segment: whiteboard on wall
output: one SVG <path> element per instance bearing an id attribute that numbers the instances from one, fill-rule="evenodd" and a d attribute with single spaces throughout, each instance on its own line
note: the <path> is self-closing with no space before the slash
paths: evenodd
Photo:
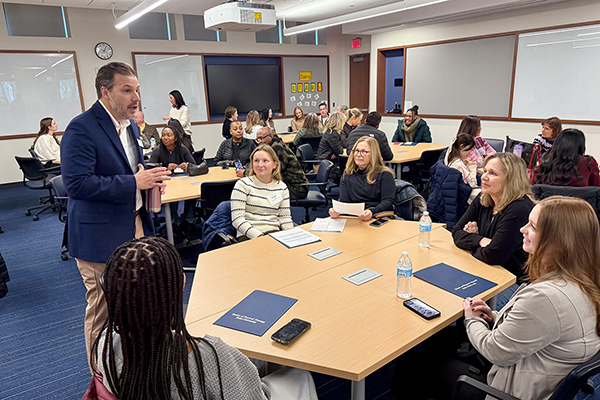
<path id="1" fill-rule="evenodd" d="M 144 113 L 146 122 L 153 125 L 164 124 L 162 117 L 168 115 L 171 105 L 169 101 L 169 92 L 176 90 L 180 91 L 189 110 L 191 122 L 208 121 L 206 102 L 202 56 L 186 54 L 134 54 L 134 60 L 140 86 L 141 108 Z"/>
<path id="2" fill-rule="evenodd" d="M 600 25 L 587 26 L 519 34 L 512 117 L 543 119 L 553 116 L 559 116 L 565 119 L 588 121 L 600 121 Z"/>
<path id="3" fill-rule="evenodd" d="M 515 42 L 515 34 L 497 37 L 421 46 L 407 48 L 405 56 L 406 60 L 405 101 L 419 106 L 419 112 L 425 114 L 462 116 L 472 114 L 485 117 L 508 117 Z"/>
<path id="4" fill-rule="evenodd" d="M 83 110 L 77 73 L 74 52 L 36 53 L 25 53 L 7 52 L 1 51 L 0 56 L 0 120 L 2 124 L 0 131 L 0 136 L 6 136 L 37 133 L 40 128 L 40 120 L 47 117 L 52 117 L 58 125 L 60 131 L 64 130 L 72 118 L 80 114 Z"/>
<path id="5" fill-rule="evenodd" d="M 284 92 L 284 102 L 286 115 L 293 115 L 293 111 L 296 106 L 301 107 L 304 114 L 312 113 L 317 113 L 319 104 L 323 102 L 328 102 L 328 57 L 283 57 Z M 299 88 L 300 84 L 302 87 L 301 92 Z M 304 90 L 308 87 L 308 91 Z"/>

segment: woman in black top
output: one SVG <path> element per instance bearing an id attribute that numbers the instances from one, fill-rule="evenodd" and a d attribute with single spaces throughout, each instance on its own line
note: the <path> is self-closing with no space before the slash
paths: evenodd
<path id="1" fill-rule="evenodd" d="M 341 135 L 341 139 L 342 145 L 346 150 L 348 146 L 347 138 L 357 126 L 361 123 L 363 116 L 360 110 L 356 108 L 352 108 L 347 110 L 345 114 L 346 120 Z"/>
<path id="2" fill-rule="evenodd" d="M 481 182 L 482 193 L 474 199 L 467 211 L 455 226 L 452 233 L 455 245 L 462 249 L 469 250 L 474 257 L 490 265 L 500 265 L 517 276 L 519 282 L 527 276 L 523 268 L 528 256 L 522 248 L 522 236 L 519 229 L 527 224 L 529 214 L 534 205 L 531 188 L 523 159 L 511 153 L 495 153 L 487 157 L 484 162 L 484 172 Z"/>
<path id="3" fill-rule="evenodd" d="M 232 121 L 230 130 L 231 138 L 223 141 L 220 146 L 214 159 L 215 163 L 225 160 L 232 161 L 239 160 L 245 167 L 250 163 L 250 157 L 253 151 L 256 147 L 256 142 L 245 138 L 243 136 L 244 131 L 241 122 L 237 121 Z"/>
<path id="4" fill-rule="evenodd" d="M 238 115 L 238 111 L 236 107 L 230 106 L 226 108 L 225 113 L 225 118 L 224 123 L 222 129 L 222 134 L 225 139 L 227 139 L 231 138 L 230 128 L 232 122 L 237 121 Z"/>
<path id="5" fill-rule="evenodd" d="M 325 132 L 320 142 L 316 155 L 317 159 L 324 160 L 324 159 L 333 161 L 335 164 L 330 173 L 330 180 L 335 183 L 339 183 L 340 178 L 342 174 L 340 170 L 338 161 L 339 155 L 343 154 L 344 150 L 341 140 L 341 135 L 345 121 L 345 116 L 342 114 L 337 112 L 330 115 L 325 124 L 324 128 Z"/>
<path id="6" fill-rule="evenodd" d="M 184 171 L 187 171 L 187 163 L 193 163 L 195 162 L 191 154 L 187 148 L 181 144 L 181 133 L 169 127 L 165 127 L 162 132 L 161 139 L 161 144 L 155 147 L 150 158 L 150 163 L 159 163 L 165 167 L 170 171 L 172 171 L 179 167 Z"/>
<path id="7" fill-rule="evenodd" d="M 365 212 L 358 217 L 368 222 L 375 214 L 384 211 L 392 211 L 395 192 L 394 172 L 384 165 L 377 140 L 371 137 L 362 136 L 355 144 L 349 156 L 345 171 L 340 184 L 339 201 L 349 203 L 365 203 Z M 328 211 L 332 218 L 337 218 L 341 215 L 332 208 Z"/>

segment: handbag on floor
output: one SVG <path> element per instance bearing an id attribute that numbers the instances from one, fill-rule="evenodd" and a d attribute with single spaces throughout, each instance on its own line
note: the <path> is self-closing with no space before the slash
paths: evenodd
<path id="1" fill-rule="evenodd" d="M 514 148 L 518 145 L 522 146 L 521 158 L 523 158 L 526 163 L 530 161 L 532 155 L 534 150 L 534 144 L 513 139 L 506 135 L 506 144 L 504 152 L 509 153 L 514 153 Z"/>
<path id="2" fill-rule="evenodd" d="M 4 297 L 7 293 L 8 289 L 6 283 L 6 282 L 10 281 L 9 275 L 7 269 L 6 264 L 0 253 L 0 298 Z"/>

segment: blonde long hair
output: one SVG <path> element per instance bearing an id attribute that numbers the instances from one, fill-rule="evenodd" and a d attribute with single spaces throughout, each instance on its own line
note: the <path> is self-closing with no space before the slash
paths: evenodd
<path id="1" fill-rule="evenodd" d="M 538 202 L 539 214 L 536 228 L 538 241 L 533 252 L 529 257 L 525 267 L 531 282 L 541 281 L 543 276 L 551 274 L 542 280 L 552 279 L 558 276 L 576 283 L 587 296 L 594 305 L 596 312 L 596 331 L 600 336 L 600 270 L 597 265 L 600 255 L 600 228 L 596 214 L 592 206 L 582 199 L 562 196 L 553 196 Z"/>
<path id="2" fill-rule="evenodd" d="M 275 152 L 271 146 L 267 144 L 262 144 L 255 148 L 255 149 L 252 153 L 250 158 L 250 162 L 249 175 L 247 176 L 252 176 L 256 175 L 256 174 L 253 168 L 253 163 L 254 155 L 259 151 L 263 151 L 267 153 L 270 157 L 276 164 L 276 166 L 271 174 L 271 178 L 275 180 L 282 181 L 280 166 L 280 162 Z"/>
<path id="3" fill-rule="evenodd" d="M 342 132 L 346 119 L 343 113 L 335 113 L 331 114 L 325 123 L 324 130 L 325 132 L 329 130 L 334 131 L 338 133 Z"/>
<path id="4" fill-rule="evenodd" d="M 525 161 L 521 158 L 512 153 L 495 153 L 488 156 L 484 161 L 484 168 L 491 160 L 496 159 L 502 164 L 506 175 L 505 180 L 505 185 L 499 203 L 495 205 L 493 200 L 489 194 L 482 194 L 481 199 L 481 204 L 485 207 L 495 207 L 496 211 L 500 212 L 515 200 L 528 196 L 535 204 L 531 187 L 530 181 L 527 174 Z"/>
<path id="5" fill-rule="evenodd" d="M 260 125 L 260 120 L 258 112 L 255 110 L 250 110 L 248 114 L 246 120 L 246 126 L 245 131 L 247 134 L 251 134 L 254 126 Z"/>
<path id="6" fill-rule="evenodd" d="M 354 117 L 357 119 L 359 124 L 361 123 L 363 117 L 363 113 L 357 108 L 350 108 L 352 109 L 348 109 L 345 114 L 346 120 L 346 122 L 351 119 L 350 118 Z"/>
<path id="7" fill-rule="evenodd" d="M 368 136 L 363 136 L 356 141 L 350 153 L 345 172 L 348 175 L 355 173 L 359 168 L 355 161 L 354 152 L 359 143 L 366 142 L 370 149 L 370 153 L 371 155 L 369 164 L 365 170 L 368 183 L 372 185 L 376 182 L 375 178 L 377 174 L 384 172 L 388 172 L 394 176 L 394 172 L 389 168 L 385 166 L 380 151 L 379 144 L 376 139 Z"/>

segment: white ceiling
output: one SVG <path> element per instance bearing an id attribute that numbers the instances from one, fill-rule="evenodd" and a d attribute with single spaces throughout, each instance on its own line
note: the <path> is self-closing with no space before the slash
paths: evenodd
<path id="1" fill-rule="evenodd" d="M 344 33 L 371 33 L 376 31 L 413 23 L 432 22 L 454 19 L 461 19 L 531 7 L 546 5 L 552 3 L 578 0 L 446 0 L 422 7 L 412 8 L 421 4 L 434 3 L 434 0 L 383 0 L 379 1 L 367 0 L 255 0 L 254 2 L 275 5 L 278 18 L 294 21 L 320 23 L 325 20 L 334 21 L 353 14 L 359 16 L 376 13 L 380 11 L 389 13 L 383 16 L 367 19 L 349 24 L 344 24 Z M 15 3 L 57 5 L 96 9 L 110 9 L 114 6 L 115 10 L 128 11 L 143 0 L 7 0 Z M 224 0 L 169 0 L 154 11 L 182 14 L 202 15 L 205 10 L 225 2 Z"/>

